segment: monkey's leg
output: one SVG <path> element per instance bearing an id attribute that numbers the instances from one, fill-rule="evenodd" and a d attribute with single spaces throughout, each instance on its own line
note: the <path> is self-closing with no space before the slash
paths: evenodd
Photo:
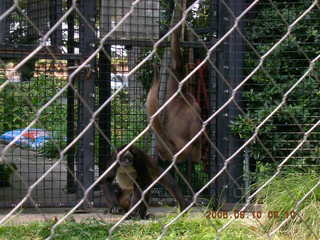
<path id="1" fill-rule="evenodd" d="M 114 187 L 112 183 L 112 179 L 103 179 L 100 185 L 104 196 L 106 200 L 106 206 L 110 208 L 115 205 L 118 205 L 118 201 L 116 195 Z"/>
<path id="2" fill-rule="evenodd" d="M 139 217 L 143 219 L 147 218 L 147 205 L 144 203 L 149 201 L 150 193 L 148 192 L 145 196 L 145 200 L 140 203 L 135 210 L 131 213 L 130 217 L 135 217 L 133 218 Z M 130 209 L 141 199 L 142 195 L 140 189 L 136 186 L 135 185 L 131 200 L 130 205 Z M 143 189 L 145 188 L 140 188 Z"/>
<path id="3" fill-rule="evenodd" d="M 202 154 L 202 139 L 200 138 L 198 138 L 194 143 L 192 146 L 193 146 L 191 154 L 191 158 L 193 163 L 203 163 L 201 162 Z"/>
<path id="4" fill-rule="evenodd" d="M 104 196 L 106 200 L 107 209 L 106 209 L 105 213 L 109 213 L 116 214 L 120 213 L 121 211 L 119 204 L 117 193 L 120 190 L 116 188 L 116 186 L 111 182 L 114 180 L 110 179 L 103 179 L 101 183 L 101 188 Z"/>
<path id="5" fill-rule="evenodd" d="M 179 205 L 180 211 L 184 210 L 186 207 L 186 203 L 182 193 L 181 189 L 173 177 L 168 173 L 166 175 L 162 177 L 159 181 L 160 184 L 164 186 L 167 191 L 177 200 Z"/>
<path id="6" fill-rule="evenodd" d="M 133 191 L 131 190 L 122 190 L 122 191 L 119 197 L 119 205 L 127 212 L 129 210 L 130 206 L 130 202 Z"/>

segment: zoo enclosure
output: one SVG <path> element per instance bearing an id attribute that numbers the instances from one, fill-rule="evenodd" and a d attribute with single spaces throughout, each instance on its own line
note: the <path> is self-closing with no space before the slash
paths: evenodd
<path id="1" fill-rule="evenodd" d="M 39 126 L 54 133 L 57 140 L 52 148 L 60 152 L 66 147 L 58 145 L 65 140 L 70 147 L 66 153 L 65 165 L 59 164 L 54 174 L 50 175 L 35 190 L 35 203 L 30 200 L 29 206 L 72 206 L 83 196 L 83 189 L 87 189 L 106 167 L 105 162 L 110 156 L 111 145 L 116 146 L 129 142 L 139 134 L 147 124 L 143 109 L 143 96 L 146 92 L 137 72 L 129 76 L 127 91 L 112 91 L 111 72 L 122 72 L 134 69 L 156 42 L 170 27 L 162 29 L 158 26 L 161 21 L 161 6 L 158 1 L 139 1 L 136 7 L 139 11 L 133 12 L 122 25 L 116 26 L 132 6 L 126 1 L 79 2 L 67 1 L 30 1 L 21 2 L 3 1 L 1 7 L 1 37 L 2 43 L 1 58 L 3 62 L 13 58 L 17 63 L 13 70 L 20 69 L 23 82 L 14 84 L 12 79 L 3 79 L 3 121 L 3 131 L 25 128 L 34 119 L 41 120 Z M 210 138 L 208 158 L 209 173 L 196 179 L 204 178 L 204 183 L 216 176 L 233 153 L 239 150 L 245 140 L 255 133 L 255 128 L 272 113 L 272 109 L 281 103 L 283 95 L 296 80 L 309 66 L 310 61 L 317 58 L 317 27 L 315 23 L 319 16 L 312 11 L 318 8 L 316 1 L 305 2 L 299 1 L 282 2 L 272 1 L 255 4 L 244 18 L 233 18 L 241 15 L 251 4 L 239 1 L 207 1 L 205 7 L 209 10 L 207 26 L 194 29 L 196 40 L 182 42 L 184 49 L 194 48 L 210 54 L 205 88 L 208 95 L 207 113 L 203 119 L 212 118 L 208 132 Z M 255 145 L 247 145 L 246 151 L 232 158 L 233 164 L 219 176 L 210 189 L 221 202 L 238 202 L 243 196 L 242 164 L 247 163 L 251 171 L 257 171 L 257 163 L 271 163 L 276 166 L 290 154 L 297 142 L 319 115 L 317 95 L 318 64 L 308 77 L 308 82 L 298 86 L 293 98 L 288 99 L 288 108 L 278 112 L 259 133 Z M 5 148 L 6 160 L 18 159 L 18 175 L 30 177 L 31 182 L 38 180 L 44 171 L 57 162 L 55 157 L 35 154 L 35 150 L 17 149 L 11 153 Z M 293 168 L 317 167 L 318 131 L 313 131 L 309 142 L 300 149 L 300 153 L 286 166 Z M 38 77 L 23 69 L 35 64 L 35 59 L 51 59 L 62 64 L 70 82 L 55 79 L 56 68 L 40 66 L 31 71 L 44 73 Z M 12 188 L 4 188 L 3 195 L 12 197 L 7 201 L 1 202 L 2 206 L 14 206 L 26 193 L 26 188 L 21 187 L 22 181 L 16 180 L 12 185 L 20 187 L 20 194 L 13 193 Z M 99 192 L 90 192 L 89 203 L 98 206 L 102 205 Z M 303 12 L 310 17 L 298 21 L 296 30 L 287 33 L 287 28 Z M 139 145 L 150 151 L 152 143 L 150 135 L 139 139 Z M 264 66 L 247 82 L 256 62 Z M 52 99 L 54 104 L 46 105 L 39 119 L 35 112 Z M 95 115 L 96 123 L 89 125 L 94 112 L 103 105 L 107 105 Z M 40 86 L 42 95 L 35 96 L 31 91 Z M 234 91 L 245 79 L 247 83 L 234 95 Z M 150 68 L 139 74 L 150 77 Z M 288 40 L 281 42 L 275 41 L 288 34 Z M 277 10 L 271 19 L 269 9 Z M 278 68 L 270 63 L 279 59 Z M 43 152 L 51 154 L 51 148 L 47 147 Z M 166 41 L 161 41 L 161 47 L 168 45 Z M 233 101 L 223 107 L 231 96 Z M 274 46 L 278 51 L 267 52 Z M 14 105 L 7 105 L 9 97 Z M 61 89 L 66 91 L 62 94 L 56 95 Z M 267 31 L 276 33 L 270 37 Z M 45 197 L 37 201 L 37 195 Z M 204 53 L 200 58 L 200 62 L 205 58 Z M 65 125 L 55 124 L 65 121 Z M 305 35 L 312 37 L 303 40 Z M 116 71 L 112 67 L 117 63 Z M 238 140 L 235 134 L 243 138 Z M 266 94 L 265 88 L 271 89 Z M 262 56 L 269 57 L 266 61 Z M 23 104 L 18 100 L 23 98 Z"/>
<path id="2" fill-rule="evenodd" d="M 112 93 L 112 72 L 122 73 L 131 69 L 161 35 L 169 26 L 164 29 L 159 28 L 160 16 L 163 8 L 158 1 L 142 1 L 138 6 L 138 11 L 105 41 L 105 45 L 99 56 L 74 77 L 73 84 L 55 103 L 54 109 L 38 126 L 54 133 L 52 146 L 43 145 L 43 155 L 34 154 L 34 149 L 20 149 L 7 156 L 18 165 L 20 175 L 27 175 L 28 183 L 34 181 L 43 170 L 52 163 L 51 154 L 59 152 L 61 147 L 73 141 L 76 136 L 89 122 L 93 109 L 96 109 L 108 99 Z M 57 77 L 58 65 L 64 77 L 69 75 L 81 61 L 94 51 L 98 42 L 97 33 L 105 35 L 129 9 L 130 5 L 129 1 L 102 1 L 89 4 L 81 2 L 77 5 L 76 12 L 63 19 L 62 24 L 54 30 L 46 42 L 46 47 L 23 64 L 18 73 L 21 83 L 10 83 L 12 106 L 4 108 L 3 131 L 22 129 L 28 124 L 21 116 L 21 104 L 28 109 L 32 107 L 34 112 L 61 88 L 66 84 L 62 77 Z M 107 139 L 112 139 L 112 143 L 117 146 L 127 143 L 147 125 L 143 107 L 146 85 L 150 85 L 151 75 L 147 75 L 149 79 L 135 80 L 140 77 L 138 73 L 129 78 L 127 92 L 116 98 L 113 106 L 108 105 L 98 116 L 99 127 L 89 129 L 74 147 L 70 148 L 66 156 L 66 162 L 50 178 L 45 180 L 51 186 L 45 189 L 37 188 L 35 192 L 39 199 L 36 201 L 38 206 L 72 206 L 76 197 L 82 195 L 81 190 L 75 182 L 74 176 L 84 189 L 91 185 L 96 176 L 94 163 L 98 163 L 99 173 L 106 169 L 106 160 L 110 156 L 111 146 Z M 4 18 L 1 25 L 3 42 L 2 57 L 4 62 L 10 61 L 18 62 L 38 46 L 40 37 L 57 22 L 71 5 L 72 1 L 22 1 L 21 6 Z M 195 88 L 198 100 L 203 102 L 204 118 L 207 111 L 215 105 L 215 97 L 212 90 L 207 91 L 209 68 L 200 70 L 199 83 Z M 207 174 L 190 170 L 191 166 L 185 166 L 187 177 L 195 186 L 198 181 L 205 182 L 213 168 L 214 153 L 207 150 L 204 157 L 207 167 Z M 11 197 L 6 202 L 2 202 L 2 206 L 10 206 L 25 194 L 25 189 L 18 178 L 12 185 L 18 185 L 19 196 L 14 189 L 6 189 Z M 217 27 L 214 15 L 210 14 L 212 19 L 210 25 L 200 30 L 202 35 L 215 34 Z M 193 39 L 181 44 L 187 49 L 203 49 L 200 43 Z M 15 91 L 34 91 L 35 97 L 44 99 L 34 99 L 28 95 L 11 93 Z M 139 145 L 147 150 L 151 146 L 146 137 Z M 3 13 L 14 3 L 5 0 L 2 4 Z M 213 3 L 206 5 L 211 12 L 216 11 Z M 211 137 L 214 138 L 214 124 L 212 124 Z M 4 95 L 4 103 L 10 98 Z M 28 119 L 34 115 L 27 112 Z M 100 200 L 93 201 L 97 207 Z M 49 195 L 51 199 L 45 200 Z M 68 172 L 63 168 L 68 167 Z M 146 71 L 150 71 L 147 65 Z M 200 55 L 195 57 L 201 59 Z"/>
<path id="3" fill-rule="evenodd" d="M 72 5 L 72 1 L 31 1 L 22 2 L 1 21 L 2 57 L 5 68 L 4 72 L 10 86 L 4 91 L 3 102 L 12 101 L 12 105 L 3 109 L 4 115 L 2 132 L 25 128 L 40 106 L 44 104 L 62 88 L 66 86 L 68 76 L 95 50 L 99 41 L 98 35 L 105 35 L 130 8 L 130 1 L 105 1 L 90 3 L 78 2 L 74 11 L 67 17 L 62 17 Z M 137 11 L 116 31 L 105 42 L 103 49 L 95 58 L 73 77 L 71 86 L 48 107 L 49 111 L 41 116 L 36 126 L 49 132 L 51 139 L 50 144 L 39 145 L 36 149 L 21 148 L 7 154 L 8 160 L 18 166 L 20 179 L 13 178 L 13 184 L 17 189 L 6 188 L 3 196 L 7 201 L 2 202 L 2 206 L 10 206 L 23 197 L 27 188 L 22 184 L 26 177 L 27 186 L 35 181 L 55 160 L 63 147 L 75 140 L 74 139 L 88 123 L 92 116 L 92 112 L 105 102 L 117 88 L 116 83 L 112 81 L 112 72 L 121 76 L 135 65 L 151 48 L 153 44 L 169 26 L 161 30 L 159 24 L 163 10 L 158 1 L 143 1 L 137 5 Z M 108 105 L 99 113 L 96 126 L 89 128 L 76 144 L 70 148 L 65 156 L 64 161 L 43 184 L 47 186 L 37 186 L 35 197 L 37 206 L 72 206 L 76 198 L 82 195 L 82 190 L 90 186 L 97 175 L 106 169 L 106 161 L 110 156 L 111 146 L 107 139 L 111 139 L 113 146 L 118 146 L 127 143 L 139 133 L 147 124 L 143 108 L 147 87 L 151 84 L 150 65 L 144 69 L 149 79 L 141 79 L 144 72 L 132 75 L 127 83 L 119 83 L 128 86 L 112 101 L 112 106 Z M 201 85 L 195 87 L 198 100 L 206 103 L 207 112 L 214 100 L 206 90 L 207 81 L 205 69 L 201 70 Z M 207 181 L 209 169 L 206 174 L 191 169 L 192 166 L 186 166 L 187 178 L 195 183 Z M 7 63 L 16 64 L 37 48 L 42 43 L 46 46 L 35 54 L 19 67 L 8 67 Z M 182 44 L 186 49 L 203 48 L 200 43 L 193 40 Z M 43 43 L 40 38 L 59 20 L 60 24 Z M 151 147 L 150 136 L 146 138 L 138 144 L 146 150 Z M 5 0 L 2 4 L 2 12 L 8 11 L 14 2 Z M 100 197 L 90 197 L 95 206 L 101 206 Z M 213 22 L 207 29 L 201 31 L 205 34 L 215 31 Z M 26 206 L 33 206 L 33 202 L 27 202 Z M 205 157 L 208 169 L 210 161 Z M 163 47 L 169 43 L 162 43 Z M 61 76 L 57 76 L 59 71 Z"/>

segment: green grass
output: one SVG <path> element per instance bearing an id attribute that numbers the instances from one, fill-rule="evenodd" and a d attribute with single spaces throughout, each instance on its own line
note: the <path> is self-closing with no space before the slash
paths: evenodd
<path id="1" fill-rule="evenodd" d="M 259 201 L 263 200 L 264 205 L 262 212 L 264 217 L 260 219 L 244 218 L 246 219 L 236 219 L 221 232 L 217 232 L 227 221 L 227 219 L 208 219 L 204 216 L 192 217 L 189 215 L 183 217 L 169 227 L 168 230 L 162 239 L 167 240 L 212 240 L 216 239 L 223 240 L 296 240 L 313 240 L 320 236 L 320 189 L 316 188 L 297 209 L 296 204 L 319 181 L 319 175 L 315 173 L 301 175 L 295 174 L 287 174 L 280 176 L 270 183 L 259 195 Z M 79 223 L 72 221 L 68 221 L 58 226 L 52 239 L 57 240 L 98 240 L 107 238 L 109 230 L 113 225 L 91 218 Z M 111 240 L 147 240 L 156 239 L 163 233 L 163 227 L 173 219 L 174 215 L 159 218 L 155 221 L 142 222 L 136 221 L 126 221 L 113 232 Z M 44 222 L 32 223 L 24 225 L 4 226 L 0 226 L 0 240 L 38 240 L 45 239 L 49 236 L 54 222 Z M 289 212 L 295 208 L 298 214 L 290 218 L 287 224 L 283 225 L 271 238 L 266 235 L 276 229 L 285 218 L 284 212 Z M 280 212 L 279 217 L 268 218 L 266 213 L 270 211 Z M 249 212 L 246 216 L 253 216 Z M 228 216 L 232 215 L 231 211 Z"/>
<path id="2" fill-rule="evenodd" d="M 265 219 L 260 219 L 259 222 L 252 219 L 238 219 L 234 221 L 221 232 L 216 232 L 228 221 L 224 219 L 207 219 L 204 217 L 183 217 L 169 227 L 162 239 L 167 240 L 212 240 L 216 239 L 223 240 L 265 240 L 270 239 L 267 235 L 268 231 L 266 227 L 269 222 Z M 58 226 L 52 239 L 57 240 L 98 240 L 107 238 L 109 229 L 112 227 L 112 224 L 107 224 L 96 219 L 88 219 L 79 223 L 72 221 L 68 221 Z M 112 240 L 147 240 L 156 239 L 163 233 L 163 228 L 173 217 L 163 217 L 156 221 L 144 222 L 125 222 L 118 227 L 112 234 Z M 40 222 L 23 225 L 5 226 L 0 227 L 0 240 L 40 240 L 45 239 L 50 235 L 53 222 Z M 307 240 L 316 239 L 303 226 L 303 224 L 292 221 L 292 227 L 284 231 L 279 231 L 271 237 L 274 240 L 285 240 L 300 239 Z M 316 225 L 310 225 L 314 231 L 319 232 Z M 314 216 L 314 213 L 307 212 Z"/>
<path id="3" fill-rule="evenodd" d="M 277 228 L 280 223 L 284 221 L 286 217 L 286 213 L 293 211 L 293 214 L 289 221 L 278 230 L 279 234 L 284 234 L 290 237 L 288 239 L 318 239 L 315 237 L 320 235 L 320 187 L 315 188 L 305 199 L 301 204 L 297 205 L 298 202 L 305 197 L 308 192 L 320 181 L 319 173 L 315 172 L 308 173 L 301 174 L 293 173 L 286 173 L 278 177 L 265 188 L 260 195 L 263 202 L 264 207 L 263 211 L 265 212 L 274 211 L 279 213 L 279 217 L 275 218 L 267 218 L 260 229 L 265 232 L 270 232 Z"/>
<path id="4" fill-rule="evenodd" d="M 222 226 L 222 222 L 218 220 L 210 220 L 203 218 L 183 218 L 170 226 L 170 227 L 162 239 L 169 240 L 194 240 L 207 240 L 215 239 L 217 229 Z M 53 240 L 92 240 L 105 239 L 108 235 L 108 231 L 112 225 L 110 224 L 105 224 L 96 220 L 91 219 L 81 223 L 71 222 L 71 221 L 64 223 L 58 227 L 54 236 Z M 166 217 L 154 222 L 142 223 L 123 223 L 112 235 L 112 239 L 117 240 L 127 239 L 130 240 L 144 240 L 155 239 L 162 233 L 163 227 L 171 219 Z M 37 240 L 44 239 L 50 235 L 50 230 L 53 223 L 47 222 L 42 223 L 34 223 L 26 225 L 12 226 L 6 226 L 0 227 L 0 240 Z M 258 239 L 256 234 L 251 231 L 249 227 L 245 227 L 241 224 L 237 223 L 230 226 L 221 234 L 219 239 L 226 240 L 230 239 L 235 240 L 253 240 Z"/>

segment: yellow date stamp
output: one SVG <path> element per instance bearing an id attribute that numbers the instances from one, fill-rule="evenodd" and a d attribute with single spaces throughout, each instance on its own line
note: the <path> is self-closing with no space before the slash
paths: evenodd
<path id="1" fill-rule="evenodd" d="M 268 211 L 262 212 L 264 211 L 240 211 L 236 210 L 232 211 L 228 211 L 216 210 L 218 211 L 212 210 L 210 210 L 205 213 L 205 217 L 208 219 L 228 219 L 232 218 L 237 219 L 242 219 L 249 218 L 258 219 L 263 218 L 274 219 L 282 217 L 289 218 L 293 218 L 297 215 L 296 211 L 292 210 L 293 211 L 283 211 L 285 212 L 277 211 Z"/>

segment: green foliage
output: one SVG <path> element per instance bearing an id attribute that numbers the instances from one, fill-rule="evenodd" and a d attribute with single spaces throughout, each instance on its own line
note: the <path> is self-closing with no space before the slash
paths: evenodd
<path id="1" fill-rule="evenodd" d="M 319 206 L 318 202 L 320 197 L 319 188 L 309 196 L 299 207 L 297 212 L 291 213 L 295 206 L 296 201 L 302 198 L 318 180 L 316 175 L 302 176 L 287 175 L 277 179 L 261 192 L 262 197 L 265 198 L 265 207 L 261 212 L 264 217 L 258 220 L 242 219 L 237 219 L 230 224 L 224 231 L 217 233 L 218 230 L 231 219 L 208 219 L 200 213 L 200 216 L 191 214 L 180 218 L 169 227 L 163 238 L 167 240 L 184 239 L 199 239 L 206 240 L 218 238 L 225 240 L 233 239 L 248 240 L 266 239 L 266 233 L 270 232 L 284 220 L 287 212 L 290 212 L 290 219 L 274 236 L 275 239 L 283 240 L 290 239 L 310 239 L 311 229 L 316 235 L 320 235 L 318 226 Z M 58 226 L 55 231 L 52 239 L 58 240 L 61 239 L 106 239 L 109 231 L 113 224 L 109 224 L 93 218 L 89 218 L 78 222 L 71 220 L 66 221 Z M 169 215 L 165 217 L 157 217 L 156 221 L 150 221 L 141 223 L 140 221 L 128 221 L 116 228 L 112 235 L 112 240 L 129 239 L 133 240 L 142 239 L 156 239 L 163 231 L 163 227 L 173 219 L 176 215 Z M 47 222 L 30 223 L 22 225 L 18 225 L 0 226 L 0 239 L 7 240 L 30 239 L 44 239 L 50 236 L 54 221 L 45 221 Z M 267 216 L 270 211 L 279 213 L 278 217 L 267 218 Z M 296 184 L 297 180 L 304 183 L 300 185 Z M 228 214 L 232 217 L 232 211 Z M 299 215 L 293 213 L 299 213 Z"/>
<path id="2" fill-rule="evenodd" d="M 184 240 L 208 240 L 217 237 L 216 229 L 222 226 L 222 221 L 218 220 L 209 220 L 203 217 L 201 218 L 181 218 L 176 222 L 170 225 L 166 233 L 162 239 L 167 240 L 174 240 L 179 239 Z M 58 226 L 52 239 L 56 240 L 71 239 L 101 240 L 107 238 L 108 232 L 112 225 L 93 219 L 87 219 L 79 223 L 72 221 L 68 221 Z M 119 226 L 112 234 L 112 239 L 117 240 L 124 240 L 122 239 L 135 240 L 142 239 L 147 240 L 155 239 L 160 236 L 163 230 L 163 226 L 169 222 L 174 217 L 164 217 L 156 221 L 152 221 L 143 223 L 137 222 L 127 222 Z M 7 240 L 7 239 L 14 240 L 22 239 L 26 240 L 43 239 L 47 238 L 50 234 L 50 230 L 54 222 L 46 222 L 44 223 L 36 223 L 24 225 L 12 226 L 6 226 L 0 227 L 0 239 Z M 256 240 L 257 236 L 251 232 L 248 226 L 241 225 L 237 220 L 235 224 L 231 224 L 226 230 L 219 234 L 219 239 L 228 240 L 228 239 L 241 240 Z"/>
<path id="3" fill-rule="evenodd" d="M 111 126 L 112 143 L 117 147 L 119 147 L 130 142 L 145 128 L 147 124 L 147 120 L 146 115 L 144 111 L 144 106 L 142 102 L 128 102 L 127 91 L 122 94 L 118 95 L 113 99 L 111 107 L 112 111 Z M 144 141 L 145 137 L 141 137 L 136 144 L 136 145 L 144 148 L 148 147 Z"/>
<path id="4" fill-rule="evenodd" d="M 11 130 L 26 127 L 36 116 L 37 111 L 45 104 L 66 84 L 65 80 L 44 76 L 46 75 L 41 75 L 40 77 L 34 78 L 27 82 L 17 83 L 9 83 L 0 93 L 0 110 L 1 114 L 0 119 L 0 133 Z M 62 130 L 66 128 L 66 105 L 61 103 L 59 100 L 56 100 L 41 113 L 39 120 L 34 127 L 43 127 L 47 130 Z"/>
<path id="5" fill-rule="evenodd" d="M 315 58 L 319 53 L 320 37 L 319 13 L 315 10 L 310 13 L 294 27 L 291 33 L 264 61 L 262 66 L 252 77 L 244 88 L 243 97 L 245 104 L 246 113 L 238 117 L 233 123 L 231 127 L 234 132 L 243 139 L 247 139 L 252 136 L 258 125 L 282 102 L 284 95 L 308 69 L 311 59 Z M 308 76 L 286 97 L 286 103 L 273 117 L 269 119 L 259 131 L 259 137 L 268 151 L 277 158 L 287 156 L 303 137 L 303 133 L 309 129 L 311 125 L 318 121 L 320 113 L 319 105 L 320 101 L 319 96 L 319 81 L 320 65 L 318 61 Z M 245 59 L 246 77 L 259 63 L 259 57 L 267 53 L 273 45 L 283 37 L 288 29 L 288 25 L 298 18 L 310 5 L 312 1 L 273 1 L 274 7 L 267 4 L 261 7 L 255 19 L 251 19 L 246 27 L 246 36 L 253 45 L 256 51 L 248 51 Z M 265 163 L 271 160 L 266 150 L 257 141 L 249 147 L 249 154 L 256 160 Z M 296 163 L 305 163 L 306 159 L 312 157 L 309 163 L 315 163 L 316 159 L 313 151 L 299 151 L 292 160 Z M 314 149 L 318 148 L 319 134 L 310 135 L 309 141 L 304 147 Z"/>
<path id="6" fill-rule="evenodd" d="M 31 121 L 35 119 L 37 111 L 45 104 L 66 84 L 65 80 L 42 75 L 27 82 L 17 83 L 9 83 L 0 94 L 0 134 L 15 129 L 25 128 Z M 132 103 L 128 103 L 128 93 L 125 91 L 116 96 L 112 103 L 112 117 L 111 121 L 112 137 L 112 141 L 117 147 L 129 142 L 139 134 L 146 127 L 146 117 L 143 104 L 138 102 Z M 62 101 L 65 96 L 56 100 L 43 111 L 40 115 L 39 120 L 33 127 L 40 128 L 53 132 L 53 139 L 45 143 L 39 152 L 45 156 L 51 158 L 59 157 L 60 150 L 64 148 L 66 144 L 67 106 Z M 141 139 L 137 144 L 145 147 Z"/>
<path id="7" fill-rule="evenodd" d="M 143 87 L 145 95 L 146 93 L 147 94 L 152 84 L 153 78 L 153 63 L 159 63 L 159 62 L 158 58 L 154 57 L 153 58 L 151 61 L 147 61 L 138 71 L 137 78 L 138 81 L 140 81 Z M 140 61 L 141 61 L 152 51 L 148 48 L 143 48 L 140 57 Z M 145 101 L 146 97 L 146 95 L 145 96 L 141 96 L 142 98 L 141 100 Z M 163 49 L 157 52 L 163 52 Z"/>
<path id="8" fill-rule="evenodd" d="M 65 80 L 42 75 L 26 82 L 16 83 L 9 83 L 0 93 L 0 132 L 1 134 L 7 131 L 23 128 L 27 126 L 36 118 L 38 110 L 45 104 L 66 84 Z M 39 152 L 46 156 L 51 158 L 59 156 L 59 150 L 65 145 L 66 125 L 66 104 L 61 102 L 61 98 L 59 98 L 41 112 L 39 119 L 33 127 L 36 128 L 42 128 L 53 133 L 53 139 L 46 143 Z"/>
<path id="9" fill-rule="evenodd" d="M 213 10 L 211 6 L 212 2 L 211 0 L 203 0 L 197 7 L 197 8 L 192 9 L 192 13 L 189 17 L 188 21 L 192 23 L 192 26 L 196 26 L 198 28 L 206 28 L 211 25 L 210 20 L 212 19 L 209 19 L 210 11 L 214 11 Z M 190 0 L 189 3 L 190 5 Z"/>

